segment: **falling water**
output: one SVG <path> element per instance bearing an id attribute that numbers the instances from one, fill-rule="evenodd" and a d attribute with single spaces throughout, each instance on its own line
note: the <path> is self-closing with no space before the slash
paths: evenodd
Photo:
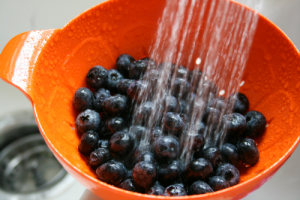
<path id="1" fill-rule="evenodd" d="M 185 99 L 188 105 L 186 110 L 189 120 L 188 125 L 188 129 L 184 131 L 180 138 L 181 142 L 185 144 L 181 151 L 180 158 L 185 164 L 191 159 L 192 145 L 202 120 L 207 103 L 213 98 L 220 96 L 227 97 L 234 92 L 238 91 L 242 81 L 242 77 L 254 35 L 258 19 L 258 14 L 244 7 L 240 8 L 228 0 L 167 0 L 166 5 L 158 25 L 157 36 L 150 50 L 150 57 L 159 63 L 164 62 L 171 62 L 176 65 L 164 64 L 155 87 L 149 92 L 149 87 L 145 88 L 148 92 L 140 92 L 141 103 L 148 101 L 152 98 L 153 106 L 152 111 L 147 121 L 147 131 L 142 138 L 140 144 L 145 150 L 149 150 L 151 128 L 159 125 L 163 128 L 160 122 L 165 111 L 164 104 L 164 99 L 166 95 L 172 95 L 174 88 L 174 83 L 176 72 L 171 75 L 171 71 L 177 72 L 178 69 L 182 64 L 188 68 L 202 71 L 201 77 L 198 81 L 198 73 L 192 73 L 189 78 L 195 95 L 186 97 L 182 94 L 183 86 L 179 90 L 178 99 Z M 205 127 L 204 135 L 206 142 L 206 146 L 221 146 L 226 135 L 224 135 L 224 129 L 220 124 L 223 115 L 231 111 L 233 103 L 233 99 L 229 99 L 229 103 L 221 109 L 221 116 L 207 116 L 211 123 Z M 261 5 L 261 0 L 245 0 L 240 2 L 258 11 Z M 211 82 L 215 83 L 219 89 L 212 86 Z M 183 78 L 188 80 L 188 73 Z M 136 105 L 135 110 L 140 108 Z"/>

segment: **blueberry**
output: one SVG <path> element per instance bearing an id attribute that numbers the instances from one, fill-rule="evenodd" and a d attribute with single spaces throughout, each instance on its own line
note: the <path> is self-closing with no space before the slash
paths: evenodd
<path id="1" fill-rule="evenodd" d="M 151 84 L 152 88 L 156 88 L 155 87 L 159 79 L 159 77 L 161 73 L 160 71 L 155 69 L 150 69 L 152 70 L 148 70 L 146 71 L 144 77 L 143 75 L 143 80 L 146 81 Z"/>
<path id="2" fill-rule="evenodd" d="M 186 125 L 186 119 L 182 116 L 184 115 L 172 112 L 169 112 L 165 114 L 162 121 L 163 121 L 164 129 L 167 133 L 169 133 L 177 135 L 182 131 L 183 131 Z"/>
<path id="3" fill-rule="evenodd" d="M 127 91 L 130 85 L 130 84 L 134 82 L 134 80 L 130 79 L 123 79 L 119 81 L 116 86 L 119 93 L 125 95 L 127 95 Z"/>
<path id="4" fill-rule="evenodd" d="M 92 68 L 91 68 L 88 73 L 86 79 L 87 84 L 91 87 L 94 88 L 98 88 L 105 87 L 107 82 L 107 71 L 104 67 L 100 66 L 96 66 Z"/>
<path id="5" fill-rule="evenodd" d="M 151 141 L 150 142 L 152 143 L 156 141 L 157 141 L 158 138 L 163 135 L 163 132 L 161 128 L 159 127 L 155 127 L 151 130 L 150 134 L 151 134 L 150 138 L 151 136 Z"/>
<path id="6" fill-rule="evenodd" d="M 180 104 L 177 98 L 173 96 L 166 96 L 164 100 L 165 113 L 166 112 L 179 112 L 180 110 Z"/>
<path id="7" fill-rule="evenodd" d="M 247 97 L 244 94 L 237 92 L 230 95 L 230 102 L 234 102 L 233 108 L 233 112 L 239 113 L 243 115 L 248 111 L 249 107 L 249 101 Z"/>
<path id="8" fill-rule="evenodd" d="M 189 195 L 202 194 L 208 193 L 212 193 L 213 191 L 213 189 L 206 183 L 202 181 L 197 181 L 193 183 L 189 188 Z"/>
<path id="9" fill-rule="evenodd" d="M 136 126 L 131 126 L 129 130 L 129 131 L 132 135 L 137 141 L 140 141 L 142 137 L 145 133 L 146 132 L 146 128 L 142 126 L 138 126 L 138 125 Z"/>
<path id="10" fill-rule="evenodd" d="M 178 67 L 178 68 L 176 72 L 176 77 L 179 78 L 186 78 L 184 79 L 188 78 L 189 70 L 185 67 L 181 65 L 179 66 Z"/>
<path id="11" fill-rule="evenodd" d="M 139 190 L 136 186 L 133 180 L 134 179 L 126 179 L 125 181 L 121 183 L 120 187 L 123 189 L 134 192 L 139 192 Z"/>
<path id="12" fill-rule="evenodd" d="M 84 133 L 90 130 L 97 131 L 99 127 L 100 121 L 101 121 L 100 116 L 97 112 L 89 109 L 86 110 L 80 113 L 77 117 L 75 122 L 76 128 L 80 133 Z"/>
<path id="13" fill-rule="evenodd" d="M 116 66 L 118 70 L 119 71 L 125 76 L 127 77 L 128 76 L 129 68 L 130 64 L 136 60 L 131 56 L 127 54 L 123 54 L 118 57 L 116 62 Z"/>
<path id="14" fill-rule="evenodd" d="M 133 81 L 135 82 L 131 83 L 127 91 L 127 96 L 131 98 L 131 99 L 136 101 L 140 101 L 147 95 L 149 87 L 147 83 L 145 81 L 139 80 L 137 81 Z"/>
<path id="15" fill-rule="evenodd" d="M 146 189 L 154 185 L 155 181 L 156 183 L 157 175 L 156 168 L 154 164 L 144 161 L 143 161 L 136 164 L 133 169 L 133 178 L 136 184 L 141 187 L 145 189 Z"/>
<path id="16" fill-rule="evenodd" d="M 216 128 L 216 127 L 219 122 L 219 120 L 221 113 L 218 109 L 210 107 L 207 107 L 203 116 L 203 117 L 202 121 L 208 126 L 210 126 L 214 128 Z"/>
<path id="17" fill-rule="evenodd" d="M 198 133 L 199 134 L 203 135 L 205 133 L 205 129 L 206 127 L 204 123 L 200 121 L 198 121 L 195 126 Z"/>
<path id="18" fill-rule="evenodd" d="M 121 117 L 115 117 L 110 119 L 105 122 L 105 127 L 106 131 L 104 132 L 109 132 L 113 134 L 113 133 L 124 130 L 124 128 L 125 128 L 127 124 L 125 120 Z"/>
<path id="19" fill-rule="evenodd" d="M 155 143 L 154 152 L 154 153 L 156 160 L 161 163 L 165 163 L 172 160 L 176 159 L 179 153 L 179 144 L 177 140 L 175 137 L 169 136 L 163 136 L 159 138 L 158 139 Z"/>
<path id="20" fill-rule="evenodd" d="M 188 80 L 191 84 L 193 89 L 194 89 L 194 93 L 197 90 L 198 86 L 199 83 L 202 75 L 202 71 L 198 70 L 194 69 L 196 70 L 189 71 L 188 76 Z"/>
<path id="21" fill-rule="evenodd" d="M 199 134 L 195 135 L 193 143 L 193 151 L 195 152 L 199 152 L 203 149 L 205 142 L 203 135 L 198 133 Z"/>
<path id="22" fill-rule="evenodd" d="M 148 101 L 144 102 L 143 102 L 138 108 L 136 112 L 136 116 L 135 118 L 136 122 L 140 122 L 141 124 L 145 124 L 148 120 L 148 119 L 151 114 L 152 110 L 154 106 L 152 102 Z"/>
<path id="23" fill-rule="evenodd" d="M 199 157 L 207 159 L 212 164 L 213 168 L 217 168 L 221 163 L 222 162 L 222 158 L 220 150 L 216 147 L 210 147 L 206 148 L 193 156 L 197 157 L 195 158 L 199 158 Z"/>
<path id="24" fill-rule="evenodd" d="M 73 97 L 73 105 L 77 111 L 81 112 L 87 109 L 93 109 L 93 93 L 87 88 L 82 87 L 77 90 L 76 91 Z"/>
<path id="25" fill-rule="evenodd" d="M 225 143 L 225 145 L 224 143 L 220 149 L 223 161 L 227 163 L 230 163 L 236 166 L 237 166 L 239 159 L 238 160 L 238 155 L 237 148 L 233 145 L 229 143 Z"/>
<path id="26" fill-rule="evenodd" d="M 107 87 L 111 92 L 116 93 L 118 92 L 117 85 L 120 81 L 124 79 L 124 76 L 118 71 L 114 69 L 110 69 L 112 70 L 108 70 L 107 75 Z"/>
<path id="27" fill-rule="evenodd" d="M 212 95 L 216 95 L 218 92 L 218 87 L 212 82 L 208 80 L 204 80 L 206 81 L 203 81 L 202 85 L 201 83 L 200 91 L 202 95 L 202 96 L 207 97 L 212 94 Z"/>
<path id="28" fill-rule="evenodd" d="M 220 176 L 212 176 L 214 177 L 210 178 L 209 182 L 208 182 L 211 188 L 215 191 L 217 191 L 230 187 L 229 183 L 225 180 L 226 179 Z"/>
<path id="29" fill-rule="evenodd" d="M 191 183 L 198 180 L 206 180 L 213 172 L 213 167 L 211 163 L 207 160 L 204 158 L 197 158 L 199 159 L 192 160 L 187 166 L 185 171 L 183 172 L 182 177 L 184 182 L 187 183 Z"/>
<path id="30" fill-rule="evenodd" d="M 117 94 L 118 95 L 112 96 L 108 98 L 103 102 L 103 106 L 102 107 L 103 111 L 111 114 L 112 115 L 122 115 L 127 114 L 127 113 L 129 109 L 129 102 L 127 97 L 126 96 Z"/>
<path id="31" fill-rule="evenodd" d="M 153 195 L 162 195 L 165 189 L 163 186 L 161 186 L 157 181 L 146 193 L 146 194 Z"/>
<path id="32" fill-rule="evenodd" d="M 209 102 L 208 103 L 208 107 L 212 107 L 217 109 L 221 111 L 225 110 L 227 107 L 227 99 L 223 98 L 225 97 L 220 96 L 214 99 Z"/>
<path id="33" fill-rule="evenodd" d="M 187 194 L 187 193 L 184 187 L 180 186 L 182 185 L 174 184 L 176 185 L 171 185 L 166 188 L 162 195 L 165 196 L 186 196 Z"/>
<path id="34" fill-rule="evenodd" d="M 89 163 L 91 167 L 91 168 L 95 170 L 96 169 L 100 166 L 112 158 L 111 157 L 109 150 L 106 148 L 99 148 L 97 149 L 90 154 L 90 158 Z"/>
<path id="35" fill-rule="evenodd" d="M 251 111 L 247 113 L 246 114 L 245 116 L 247 124 L 244 133 L 244 135 L 251 137 L 256 137 L 261 135 L 264 133 L 266 126 L 266 120 L 265 116 L 261 113 L 257 111 Z"/>
<path id="36" fill-rule="evenodd" d="M 258 162 L 259 158 L 259 152 L 257 148 L 256 144 L 254 140 L 249 138 L 244 138 L 240 140 L 237 145 L 237 148 L 240 159 L 246 164 L 250 165 L 254 165 Z"/>
<path id="37" fill-rule="evenodd" d="M 85 155 L 89 155 L 94 149 L 96 146 L 97 148 L 97 143 L 99 139 L 97 133 L 93 131 L 88 131 L 82 135 L 80 143 L 78 147 L 79 151 L 83 154 Z"/>
<path id="38" fill-rule="evenodd" d="M 182 166 L 180 162 L 176 160 L 172 161 L 168 164 L 163 165 L 159 168 L 158 173 L 158 179 L 162 184 L 166 185 L 170 185 L 170 183 L 172 183 L 180 179 L 182 171 L 183 171 Z"/>
<path id="39" fill-rule="evenodd" d="M 142 154 L 137 158 L 135 163 L 141 162 L 144 161 L 151 163 L 155 165 L 156 165 L 156 161 L 153 154 L 151 152 L 147 152 Z"/>
<path id="40" fill-rule="evenodd" d="M 181 99 L 180 101 L 179 99 L 180 109 L 180 113 L 185 113 L 187 109 L 187 102 L 186 101 Z"/>
<path id="41" fill-rule="evenodd" d="M 105 140 L 102 139 L 98 140 L 97 144 L 97 148 L 108 148 L 109 142 L 109 140 Z"/>
<path id="42" fill-rule="evenodd" d="M 122 156 L 120 155 L 125 155 L 131 151 L 134 147 L 134 141 L 133 137 L 127 132 L 121 131 L 119 132 L 117 132 L 110 138 L 109 147 L 111 154 L 115 155 L 116 154 Z"/>
<path id="43" fill-rule="evenodd" d="M 227 163 L 220 165 L 217 169 L 215 173 L 216 176 L 220 176 L 224 178 L 229 184 L 231 186 L 233 186 L 239 183 L 240 181 L 240 173 L 238 169 L 233 165 L 228 163 Z"/>
<path id="44" fill-rule="evenodd" d="M 108 161 L 108 162 L 104 164 L 97 168 L 96 173 L 98 179 L 112 185 L 117 186 L 118 186 L 126 179 L 127 175 L 127 169 L 122 165 L 124 164 L 114 161 Z"/>
<path id="45" fill-rule="evenodd" d="M 172 95 L 181 99 L 182 98 L 186 97 L 186 96 L 191 90 L 191 85 L 186 79 L 182 78 L 175 78 L 172 92 Z"/>
<path id="46" fill-rule="evenodd" d="M 103 111 L 102 109 L 102 105 L 104 101 L 105 100 L 111 96 L 110 93 L 110 91 L 103 88 L 99 89 L 94 92 L 94 107 L 97 112 L 101 112 Z"/>
<path id="47" fill-rule="evenodd" d="M 128 170 L 127 175 L 127 179 L 133 179 L 132 170 Z"/>
<path id="48" fill-rule="evenodd" d="M 228 114 L 223 116 L 222 121 L 224 130 L 226 134 L 226 135 L 231 136 L 238 136 L 242 134 L 246 128 L 246 118 L 242 115 L 238 113 L 231 113 L 233 114 Z"/>
<path id="49" fill-rule="evenodd" d="M 156 61 L 148 57 L 146 57 L 140 60 L 146 61 L 147 64 L 147 68 L 150 69 L 156 69 L 157 67 L 157 63 L 155 62 Z"/>
<path id="50" fill-rule="evenodd" d="M 158 67 L 159 70 L 167 69 L 169 72 L 170 70 L 170 73 L 171 77 L 173 73 L 175 68 L 175 64 L 173 63 L 168 62 L 165 62 L 161 63 Z"/>
<path id="51" fill-rule="evenodd" d="M 132 79 L 141 79 L 143 75 L 146 70 L 148 63 L 146 60 L 138 60 L 131 63 L 131 65 L 129 67 L 129 78 Z"/>

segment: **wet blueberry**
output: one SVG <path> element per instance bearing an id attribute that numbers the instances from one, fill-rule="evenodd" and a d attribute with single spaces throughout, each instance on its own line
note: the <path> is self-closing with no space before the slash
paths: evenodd
<path id="1" fill-rule="evenodd" d="M 224 143 L 220 149 L 222 157 L 224 162 L 233 164 L 233 165 L 237 166 L 239 159 L 238 160 L 238 155 L 237 148 L 233 145 L 229 143 L 225 143 L 225 145 Z"/>
<path id="2" fill-rule="evenodd" d="M 110 97 L 105 100 L 104 101 L 102 107 L 103 111 L 112 115 L 121 115 L 128 114 L 125 112 L 128 112 L 129 108 L 129 102 L 127 97 L 126 96 L 117 94 L 118 95 L 112 96 Z"/>
<path id="3" fill-rule="evenodd" d="M 172 75 L 174 71 L 175 67 L 175 64 L 173 63 L 168 62 L 165 62 L 161 63 L 158 67 L 159 70 L 163 70 L 166 69 L 166 70 L 171 72 L 170 76 L 171 75 Z"/>
<path id="4" fill-rule="evenodd" d="M 221 111 L 225 110 L 227 107 L 227 99 L 223 98 L 225 97 L 220 96 L 214 99 L 209 102 L 208 103 L 208 107 L 212 107 L 217 109 Z"/>
<path id="5" fill-rule="evenodd" d="M 89 86 L 93 88 L 98 88 L 105 87 L 107 82 L 107 71 L 104 67 L 100 66 L 96 66 L 92 68 L 91 68 L 88 73 L 87 76 L 86 81 Z"/>
<path id="6" fill-rule="evenodd" d="M 77 117 L 75 122 L 76 128 L 80 133 L 84 133 L 90 130 L 97 131 L 99 127 L 100 121 L 101 121 L 100 116 L 97 112 L 89 109 L 86 110 L 80 113 Z"/>
<path id="7" fill-rule="evenodd" d="M 73 105 L 77 111 L 81 112 L 87 109 L 93 109 L 93 103 L 94 99 L 93 98 L 93 93 L 87 88 L 83 87 L 76 90 L 76 91 L 73 97 Z"/>
<path id="8" fill-rule="evenodd" d="M 205 142 L 203 135 L 198 133 L 198 134 L 195 135 L 193 143 L 193 151 L 195 152 L 199 152 L 203 149 Z"/>
<path id="9" fill-rule="evenodd" d="M 134 138 L 128 132 L 120 131 L 121 132 L 116 132 L 110 139 L 109 145 L 109 149 L 112 155 L 114 155 L 116 154 L 120 156 L 123 155 L 125 155 L 131 151 L 134 147 Z"/>
<path id="10" fill-rule="evenodd" d="M 198 133 L 199 134 L 203 135 L 205 131 L 205 124 L 201 121 L 196 122 L 197 124 L 196 125 L 196 129 Z"/>
<path id="11" fill-rule="evenodd" d="M 254 140 L 249 138 L 244 138 L 240 140 L 237 145 L 237 148 L 240 159 L 246 164 L 251 165 L 255 165 L 259 160 L 259 152 L 257 148 L 256 144 Z"/>
<path id="12" fill-rule="evenodd" d="M 182 166 L 180 162 L 176 160 L 173 160 L 175 161 L 171 161 L 169 164 L 161 165 L 161 166 L 158 171 L 158 180 L 164 185 L 170 185 L 170 183 L 173 183 L 179 179 L 180 179 L 182 171 Z"/>
<path id="13" fill-rule="evenodd" d="M 186 97 L 186 96 L 191 90 L 191 85 L 186 79 L 182 78 L 175 78 L 172 92 L 172 95 L 181 99 L 182 98 Z"/>
<path id="14" fill-rule="evenodd" d="M 210 97 L 208 96 L 213 95 L 212 98 L 213 96 L 212 100 L 214 97 L 218 92 L 218 88 L 212 81 L 206 80 L 204 81 L 203 82 L 198 90 L 200 89 L 200 91 L 203 97 Z"/>
<path id="15" fill-rule="evenodd" d="M 146 70 L 148 63 L 146 60 L 138 60 L 131 63 L 131 65 L 129 67 L 129 78 L 132 79 L 141 79 L 143 75 Z"/>
<path id="16" fill-rule="evenodd" d="M 144 161 L 143 161 L 136 164 L 133 169 L 133 178 L 136 184 L 141 187 L 145 189 L 146 189 L 154 185 L 155 181 L 156 183 L 157 175 L 156 168 L 154 164 Z"/>
<path id="17" fill-rule="evenodd" d="M 139 190 L 136 186 L 133 180 L 134 179 L 126 179 L 125 181 L 121 183 L 120 187 L 123 189 L 134 192 L 139 192 Z"/>
<path id="18" fill-rule="evenodd" d="M 152 88 L 156 88 L 155 87 L 159 79 L 159 77 L 161 73 L 160 71 L 155 69 L 150 69 L 152 70 L 147 70 L 144 75 L 143 78 L 143 80 L 149 83 L 152 87 Z"/>
<path id="19" fill-rule="evenodd" d="M 249 101 L 247 97 L 244 94 L 237 92 L 230 95 L 230 102 L 234 102 L 233 108 L 233 112 L 239 113 L 243 115 L 248 111 L 249 107 Z"/>
<path id="20" fill-rule="evenodd" d="M 196 92 L 199 83 L 202 75 L 202 71 L 198 70 L 194 69 L 196 70 L 189 71 L 188 76 L 188 80 L 191 84 L 194 92 Z"/>
<path id="21" fill-rule="evenodd" d="M 213 190 L 216 191 L 217 191 L 230 187 L 229 183 L 225 180 L 226 179 L 220 176 L 214 176 L 211 178 L 210 179 L 208 183 Z"/>
<path id="22" fill-rule="evenodd" d="M 221 113 L 218 109 L 210 107 L 207 107 L 203 116 L 203 119 L 202 120 L 206 125 L 211 127 L 216 128 L 217 124 L 218 126 L 219 120 Z"/>
<path id="23" fill-rule="evenodd" d="M 171 136 L 163 136 L 159 138 L 158 139 L 155 143 L 154 152 L 154 153 L 156 160 L 161 163 L 165 163 L 168 162 L 177 158 L 179 151 L 179 144 L 176 138 Z"/>
<path id="24" fill-rule="evenodd" d="M 256 137 L 261 135 L 264 133 L 266 126 L 266 120 L 265 116 L 261 113 L 257 111 L 251 111 L 247 113 L 246 114 L 245 116 L 247 124 L 244 133 L 244 135 L 251 137 Z"/>
<path id="25" fill-rule="evenodd" d="M 187 102 L 186 101 L 181 99 L 180 101 L 179 99 L 180 109 L 180 113 L 185 113 L 187 108 Z"/>
<path id="26" fill-rule="evenodd" d="M 213 167 L 211 163 L 207 160 L 204 158 L 197 158 L 199 159 L 192 160 L 187 166 L 185 171 L 183 172 L 182 177 L 184 182 L 187 183 L 191 183 L 198 180 L 205 180 L 210 176 L 212 175 L 213 171 Z"/>
<path id="27" fill-rule="evenodd" d="M 143 124 L 147 122 L 149 117 L 150 117 L 152 110 L 154 106 L 152 102 L 148 101 L 147 101 L 143 103 L 138 107 L 138 108 L 136 112 L 136 114 L 135 121 L 140 123 Z"/>
<path id="28" fill-rule="evenodd" d="M 180 104 L 177 98 L 173 96 L 166 96 L 164 100 L 165 112 L 179 112 L 180 110 Z"/>
<path id="29" fill-rule="evenodd" d="M 176 73 L 176 77 L 178 78 L 182 78 L 187 79 L 188 78 L 189 70 L 185 67 L 181 65 L 179 66 L 178 67 Z"/>
<path id="30" fill-rule="evenodd" d="M 83 154 L 86 155 L 90 155 L 91 152 L 97 147 L 97 143 L 99 139 L 98 134 L 96 132 L 92 131 L 88 131 L 82 135 L 80 143 L 78 147 L 79 151 Z"/>
<path id="31" fill-rule="evenodd" d="M 94 93 L 94 107 L 97 112 L 101 112 L 103 111 L 102 108 L 103 101 L 110 97 L 111 95 L 110 96 L 110 91 L 103 88 L 101 88 L 97 90 Z"/>
<path id="32" fill-rule="evenodd" d="M 133 179 L 132 170 L 128 170 L 127 175 L 127 179 Z"/>
<path id="33" fill-rule="evenodd" d="M 91 168 L 95 170 L 96 169 L 100 166 L 112 158 L 111 157 L 109 150 L 106 148 L 99 148 L 94 151 L 92 153 L 91 151 L 89 163 L 91 167 Z"/>
<path id="34" fill-rule="evenodd" d="M 169 112 L 165 114 L 163 120 L 162 119 L 164 126 L 164 131 L 168 133 L 177 135 L 179 133 L 185 129 L 186 123 L 185 119 L 183 119 L 182 114 L 180 114 L 172 112 Z"/>
<path id="35" fill-rule="evenodd" d="M 128 88 L 127 92 L 127 96 L 131 98 L 132 100 L 139 101 L 145 97 L 146 94 L 147 96 L 148 90 L 149 88 L 147 83 L 145 81 L 140 80 L 132 82 Z"/>
<path id="36" fill-rule="evenodd" d="M 146 193 L 146 194 L 153 195 L 162 195 L 165 189 L 163 186 L 161 186 L 157 181 Z"/>
<path id="37" fill-rule="evenodd" d="M 209 193 L 213 192 L 213 189 L 206 183 L 202 181 L 197 181 L 193 183 L 189 188 L 189 195 L 202 194 Z"/>
<path id="38" fill-rule="evenodd" d="M 238 113 L 231 113 L 233 114 L 224 115 L 222 119 L 223 126 L 224 130 L 225 131 L 227 136 L 238 136 L 242 134 L 246 128 L 246 118 L 242 115 Z"/>
<path id="39" fill-rule="evenodd" d="M 109 140 L 99 139 L 101 140 L 98 140 L 97 144 L 97 148 L 108 148 Z"/>
<path id="40" fill-rule="evenodd" d="M 146 128 L 142 126 L 138 126 L 138 125 L 136 126 L 131 126 L 129 130 L 129 131 L 132 135 L 137 141 L 140 141 L 142 137 L 145 133 L 146 132 Z"/>
<path id="41" fill-rule="evenodd" d="M 165 196 L 186 196 L 187 194 L 187 193 L 184 187 L 180 186 L 182 185 L 174 184 L 176 185 L 171 185 L 166 188 L 162 195 Z"/>
<path id="42" fill-rule="evenodd" d="M 128 79 L 123 79 L 119 81 L 116 86 L 118 91 L 118 93 L 125 95 L 127 95 L 127 91 L 131 83 L 132 83 L 136 80 Z"/>
<path id="43" fill-rule="evenodd" d="M 97 168 L 96 173 L 98 179 L 112 185 L 117 186 L 118 186 L 126 179 L 127 175 L 127 169 L 122 165 L 124 164 L 114 161 L 108 161 L 108 162 L 104 164 Z"/>
<path id="44" fill-rule="evenodd" d="M 105 130 L 106 128 L 105 132 L 115 133 L 115 132 L 124 130 L 125 126 L 126 128 L 127 122 L 121 117 L 115 117 L 110 119 L 105 122 Z"/>
<path id="45" fill-rule="evenodd" d="M 217 169 L 215 173 L 216 176 L 220 176 L 224 178 L 229 184 L 231 186 L 233 186 L 239 183 L 240 181 L 240 173 L 238 169 L 233 165 L 228 163 L 224 163 L 226 164 L 221 164 Z"/>
<path id="46" fill-rule="evenodd" d="M 112 69 L 107 71 L 107 86 L 106 86 L 111 92 L 116 93 L 118 92 L 117 85 L 123 78 L 124 80 L 124 76 L 118 71 L 114 69 Z"/>
<path id="47" fill-rule="evenodd" d="M 155 62 L 156 61 L 148 57 L 145 57 L 140 60 L 146 61 L 147 65 L 147 68 L 150 69 L 156 69 L 157 67 L 157 63 Z"/>
<path id="48" fill-rule="evenodd" d="M 127 54 L 123 54 L 118 57 L 116 62 L 116 66 L 119 72 L 120 72 L 125 76 L 127 77 L 128 76 L 129 68 L 130 64 L 134 62 L 136 60 L 133 57 Z"/>
<path id="49" fill-rule="evenodd" d="M 208 147 L 198 153 L 198 152 L 193 155 L 197 158 L 199 158 L 199 157 L 207 159 L 212 164 L 213 168 L 217 168 L 221 163 L 222 162 L 222 158 L 220 150 L 216 147 Z"/>
<path id="50" fill-rule="evenodd" d="M 151 152 L 147 152 L 142 154 L 136 159 L 136 163 L 144 161 L 151 163 L 155 165 L 156 165 L 156 161 L 153 154 Z"/>
<path id="51" fill-rule="evenodd" d="M 151 133 L 151 143 L 156 141 L 159 137 L 163 135 L 163 132 L 160 127 L 154 127 L 151 131 L 150 135 Z"/>

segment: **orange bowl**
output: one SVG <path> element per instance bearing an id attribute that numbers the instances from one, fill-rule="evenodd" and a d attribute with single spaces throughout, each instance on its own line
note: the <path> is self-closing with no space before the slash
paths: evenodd
<path id="1" fill-rule="evenodd" d="M 100 181 L 96 177 L 96 173 L 87 166 L 85 157 L 80 154 L 77 149 L 80 139 L 76 132 L 74 124 L 76 115 L 72 105 L 72 98 L 75 91 L 80 87 L 86 86 L 85 77 L 89 69 L 96 65 L 101 65 L 109 69 L 113 68 L 117 57 L 121 54 L 126 53 L 137 59 L 147 56 L 149 48 L 156 35 L 157 22 L 165 6 L 165 0 L 111 0 L 98 5 L 83 13 L 74 19 L 62 29 L 26 32 L 15 37 L 7 44 L 0 56 L 0 77 L 4 80 L 20 89 L 31 101 L 42 136 L 58 160 L 68 172 L 87 188 L 103 199 L 110 200 L 126 199 L 130 200 L 153 199 L 240 199 L 261 186 L 278 170 L 291 155 L 299 143 L 300 114 L 299 109 L 300 96 L 298 92 L 300 85 L 298 78 L 300 71 L 300 59 L 299 52 L 283 32 L 263 16 L 259 16 L 257 28 L 243 78 L 245 84 L 241 88 L 241 92 L 248 96 L 250 103 L 250 110 L 258 110 L 266 116 L 268 124 L 265 134 L 256 140 L 260 154 L 260 161 L 254 167 L 241 169 L 241 182 L 237 185 L 224 190 L 208 194 L 182 197 L 168 197 L 144 195 L 123 190 Z M 243 6 L 230 2 L 235 9 L 239 10 Z M 187 61 L 181 60 L 183 66 Z M 196 60 L 198 55 L 193 55 Z"/>

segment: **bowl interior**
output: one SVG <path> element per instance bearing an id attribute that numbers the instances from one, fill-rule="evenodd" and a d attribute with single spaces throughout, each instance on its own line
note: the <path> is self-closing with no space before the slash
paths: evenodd
<path id="1" fill-rule="evenodd" d="M 85 79 L 88 70 L 96 65 L 101 65 L 108 69 L 115 68 L 115 61 L 120 54 L 127 53 L 138 59 L 148 55 L 149 49 L 156 35 L 157 23 L 165 5 L 165 1 L 159 0 L 133 0 L 129 1 L 123 0 L 112 0 L 101 4 L 83 13 L 53 35 L 41 52 L 32 76 L 31 93 L 38 122 L 43 136 L 58 159 L 68 171 L 86 186 L 93 191 L 97 189 L 105 193 L 107 188 L 115 188 L 96 180 L 96 174 L 86 165 L 86 158 L 79 153 L 77 147 L 80 141 L 80 137 L 76 132 L 74 123 L 77 114 L 72 105 L 72 98 L 75 91 L 80 87 L 86 86 Z M 244 83 L 240 91 L 248 96 L 250 103 L 250 110 L 257 110 L 263 113 L 267 119 L 268 126 L 264 135 L 256 139 L 260 153 L 260 160 L 254 167 L 241 169 L 241 184 L 251 180 L 257 180 L 254 186 L 247 189 L 249 192 L 258 187 L 260 182 L 265 180 L 278 169 L 290 155 L 298 143 L 299 133 L 299 108 L 300 97 L 298 91 L 300 84 L 298 78 L 300 71 L 299 52 L 282 32 L 266 19 L 260 15 L 255 36 L 243 78 Z M 186 65 L 187 61 L 183 59 L 180 64 Z M 239 10 L 241 5 L 232 3 Z M 197 60 L 197 54 L 194 54 L 192 60 Z M 115 194 L 119 194 L 121 190 L 115 189 Z M 236 186 L 226 190 L 235 190 Z M 195 66 L 187 66 L 191 69 Z M 243 196 L 248 192 L 244 191 Z"/>

